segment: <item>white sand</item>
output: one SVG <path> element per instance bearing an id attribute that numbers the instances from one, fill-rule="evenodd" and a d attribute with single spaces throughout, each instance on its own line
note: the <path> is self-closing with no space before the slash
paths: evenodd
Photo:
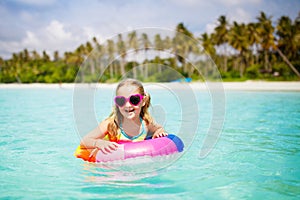
<path id="1" fill-rule="evenodd" d="M 244 82 L 220 82 L 216 83 L 212 82 L 207 83 L 203 82 L 183 83 L 145 83 L 145 86 L 153 88 L 161 88 L 162 85 L 179 88 L 182 86 L 189 86 L 194 89 L 205 90 L 209 88 L 213 88 L 215 86 L 219 88 L 224 88 L 224 90 L 255 91 L 300 91 L 300 81 L 288 82 L 277 82 L 255 81 L 246 81 Z M 100 88 L 115 89 L 117 84 L 116 83 L 112 84 L 76 84 L 72 83 L 54 84 L 45 84 L 36 83 L 32 84 L 0 84 L 0 89 L 15 89 L 38 88 L 55 88 L 74 89 L 74 87 L 95 88 Z"/>

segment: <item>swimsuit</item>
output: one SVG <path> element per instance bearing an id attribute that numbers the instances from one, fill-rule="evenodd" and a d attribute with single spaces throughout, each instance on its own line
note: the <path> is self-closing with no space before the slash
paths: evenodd
<path id="1" fill-rule="evenodd" d="M 140 119 L 140 123 L 141 121 L 142 128 L 141 132 L 137 135 L 132 137 L 126 134 L 124 130 L 123 131 L 122 123 L 120 123 L 120 124 L 117 137 L 115 138 L 117 139 L 111 139 L 109 135 L 110 134 L 106 134 L 106 137 L 105 135 L 104 140 L 113 141 L 119 143 L 130 142 L 134 142 L 141 141 L 145 140 L 147 135 L 147 131 L 145 130 L 145 126 L 144 122 L 141 117 Z"/>
<path id="2" fill-rule="evenodd" d="M 132 137 L 126 134 L 122 127 L 122 125 L 120 122 L 120 132 L 118 138 L 119 139 L 118 142 L 127 142 L 129 141 L 134 142 L 146 140 L 145 139 L 147 135 L 147 131 L 146 133 L 145 128 L 144 122 L 141 117 L 140 119 L 140 123 L 141 121 L 142 128 L 141 132 L 137 135 L 136 136 L 132 136 Z"/>

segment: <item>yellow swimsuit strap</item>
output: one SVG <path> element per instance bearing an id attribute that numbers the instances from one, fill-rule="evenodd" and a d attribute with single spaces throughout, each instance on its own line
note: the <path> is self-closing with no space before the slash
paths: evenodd
<path id="1" fill-rule="evenodd" d="M 142 118 L 140 118 L 140 121 L 142 125 L 142 129 L 140 133 L 137 135 L 132 137 L 126 134 L 122 127 L 122 124 L 120 124 L 120 132 L 121 132 L 120 136 L 120 140 L 126 140 L 137 141 L 141 141 L 145 139 L 146 135 L 146 133 L 144 125 Z"/>

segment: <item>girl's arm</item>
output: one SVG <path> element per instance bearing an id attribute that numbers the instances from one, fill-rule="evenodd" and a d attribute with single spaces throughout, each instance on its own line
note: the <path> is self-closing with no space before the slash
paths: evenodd
<path id="1" fill-rule="evenodd" d="M 148 130 L 150 133 L 150 137 L 151 135 L 153 139 L 154 138 L 163 137 L 168 135 L 169 134 L 165 132 L 164 128 L 160 125 L 155 123 L 152 123 L 148 125 Z"/>
<path id="2" fill-rule="evenodd" d="M 105 134 L 107 131 L 108 120 L 104 120 L 106 121 L 101 122 L 98 126 L 82 138 L 80 145 L 84 146 L 87 148 L 95 149 L 96 148 L 101 151 L 105 154 L 117 149 L 118 145 L 117 143 L 104 140 L 103 139 L 105 136 Z"/>

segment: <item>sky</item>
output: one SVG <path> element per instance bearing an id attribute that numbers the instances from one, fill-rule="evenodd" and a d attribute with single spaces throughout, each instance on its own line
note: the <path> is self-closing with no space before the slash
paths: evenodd
<path id="1" fill-rule="evenodd" d="M 206 32 L 211 33 L 217 24 L 217 18 L 224 14 L 230 22 L 254 22 L 261 11 L 265 12 L 267 16 L 271 16 L 274 23 L 283 15 L 288 16 L 294 21 L 300 11 L 300 0 L 125 0 L 92 0 L 88 1 L 76 0 L 0 0 L 0 57 L 7 59 L 11 57 L 12 53 L 21 51 L 26 48 L 30 51 L 35 50 L 39 52 L 45 50 L 50 54 L 57 50 L 62 54 L 66 51 L 73 51 L 81 44 L 83 44 L 95 37 L 101 42 L 113 37 L 119 33 L 150 27 L 174 30 L 177 24 L 182 22 L 197 37 Z"/>

